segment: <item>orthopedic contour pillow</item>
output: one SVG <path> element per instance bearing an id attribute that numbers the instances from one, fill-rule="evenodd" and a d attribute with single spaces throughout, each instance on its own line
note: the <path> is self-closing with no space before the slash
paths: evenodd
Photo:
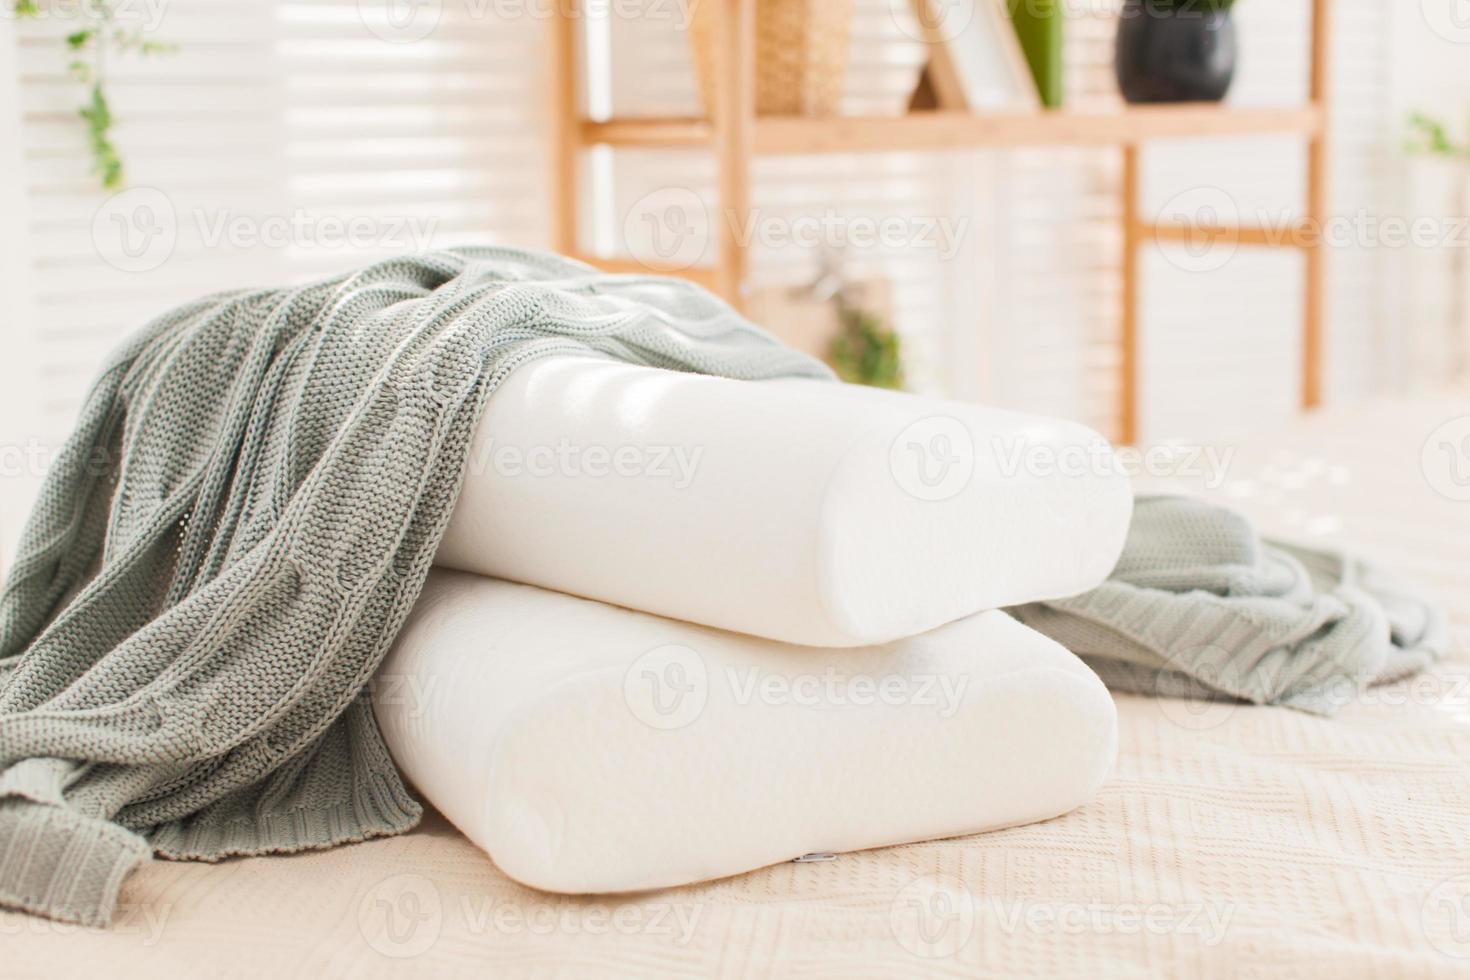
<path id="1" fill-rule="evenodd" d="M 1103 780 L 1115 756 L 1116 720 L 1112 699 L 1093 673 L 1064 648 L 999 612 L 985 612 L 903 641 L 850 650 L 798 647 L 665 619 L 532 587 L 435 570 L 376 679 L 375 712 L 395 762 L 420 791 L 513 879 L 551 892 L 598 893 L 678 885 L 734 874 L 818 851 L 840 852 L 979 832 L 1054 817 L 1085 802 Z"/>
<path id="2" fill-rule="evenodd" d="M 441 566 L 537 585 L 689 621 L 800 644 L 839 647 L 878 643 L 917 634 L 978 611 L 1082 593 L 1101 584 L 1119 557 L 1131 514 L 1130 487 L 1102 437 L 1081 425 L 966 404 L 805 379 L 744 382 L 576 357 L 559 357 L 525 365 L 500 385 L 477 427 L 461 495 L 435 560 Z"/>

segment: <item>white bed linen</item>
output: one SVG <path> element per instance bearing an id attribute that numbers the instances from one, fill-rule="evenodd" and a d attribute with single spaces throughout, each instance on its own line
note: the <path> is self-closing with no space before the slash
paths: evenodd
<path id="1" fill-rule="evenodd" d="M 466 976 L 659 977 L 1182 977 L 1461 978 L 1470 973 L 1470 707 L 1470 505 L 1436 493 L 1449 471 L 1424 469 L 1420 451 L 1440 424 L 1470 414 L 1470 396 L 1331 413 L 1241 445 L 1220 494 L 1278 531 L 1329 534 L 1357 542 L 1437 588 L 1450 604 L 1459 639 L 1452 659 L 1424 679 L 1382 689 L 1330 721 L 1280 709 L 1210 707 L 1121 696 L 1119 765 L 1094 802 L 1051 822 L 981 836 L 851 854 L 828 863 L 784 864 L 698 887 L 593 899 L 554 898 L 510 882 L 476 848 L 435 815 L 410 835 L 317 853 L 205 865 L 154 863 L 127 882 L 119 927 L 94 933 L 0 911 L 0 969 L 7 977 L 192 975 L 380 978 Z"/>

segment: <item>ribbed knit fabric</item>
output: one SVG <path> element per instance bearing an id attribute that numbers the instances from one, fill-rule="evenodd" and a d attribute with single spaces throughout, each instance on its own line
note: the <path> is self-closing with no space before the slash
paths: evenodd
<path id="1" fill-rule="evenodd" d="M 1446 613 L 1382 569 L 1354 557 L 1262 540 L 1244 516 L 1189 497 L 1137 497 L 1125 549 L 1109 580 L 1096 590 L 1068 599 L 1013 608 L 1011 614 L 1082 656 L 1111 688 L 1160 696 L 1226 698 L 1332 714 L 1367 685 L 1396 679 L 1421 670 L 1444 653 L 1450 641 Z"/>
<path id="2" fill-rule="evenodd" d="M 108 922 L 123 877 L 150 854 L 199 859 L 320 847 L 405 831 L 420 816 L 391 763 L 362 692 L 419 592 L 457 497 L 472 432 L 489 393 L 520 363 L 555 352 L 593 352 L 624 361 L 747 379 L 830 375 L 819 363 L 779 345 L 704 291 L 674 279 L 602 276 L 575 262 L 517 250 L 472 247 L 379 263 L 355 273 L 299 288 L 231 293 L 189 304 L 155 321 L 111 357 L 45 483 L 0 602 L 0 903 L 88 925 Z"/>

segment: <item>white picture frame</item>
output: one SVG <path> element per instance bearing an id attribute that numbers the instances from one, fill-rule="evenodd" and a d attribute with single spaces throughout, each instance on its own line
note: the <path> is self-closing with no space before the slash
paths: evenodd
<path id="1" fill-rule="evenodd" d="M 940 108 L 976 111 L 1040 111 L 1042 104 L 1036 85 L 1003 0 L 910 0 L 912 12 L 930 52 L 928 72 Z"/>

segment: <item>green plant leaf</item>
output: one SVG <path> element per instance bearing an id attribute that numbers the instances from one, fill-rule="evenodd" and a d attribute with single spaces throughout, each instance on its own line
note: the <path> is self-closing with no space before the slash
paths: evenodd
<path id="1" fill-rule="evenodd" d="M 94 159 L 93 172 L 101 178 L 102 186 L 107 189 L 113 189 L 121 185 L 123 177 L 123 165 L 116 147 L 111 140 L 112 114 L 100 82 L 92 86 L 90 102 L 79 110 L 79 114 L 87 125 L 90 144 Z"/>
<path id="2" fill-rule="evenodd" d="M 850 383 L 890 389 L 901 389 L 904 383 L 900 340 L 896 334 L 871 313 L 856 308 L 839 298 L 838 305 L 840 330 L 829 346 L 828 360 L 840 378 Z"/>
<path id="3" fill-rule="evenodd" d="M 1407 143 L 1406 150 L 1411 153 L 1453 157 L 1463 157 L 1470 156 L 1470 147 L 1456 145 L 1449 134 L 1448 127 L 1441 121 L 1423 113 L 1414 113 L 1409 118 L 1410 138 Z"/>
<path id="4" fill-rule="evenodd" d="M 176 49 L 173 44 L 149 40 L 142 29 L 127 30 L 116 26 L 116 0 L 11 0 L 16 17 L 38 17 L 45 2 L 68 2 L 76 5 L 92 21 L 92 26 L 79 29 L 64 36 L 63 46 L 70 55 L 94 52 L 94 61 L 70 56 L 65 66 L 70 78 L 89 88 L 88 100 L 78 110 L 78 115 L 85 125 L 93 160 L 92 171 L 99 176 L 103 189 L 114 189 L 122 184 L 124 171 L 121 156 L 112 139 L 113 117 L 104 87 L 103 56 L 107 50 L 134 51 L 147 55 L 167 53 Z"/>

